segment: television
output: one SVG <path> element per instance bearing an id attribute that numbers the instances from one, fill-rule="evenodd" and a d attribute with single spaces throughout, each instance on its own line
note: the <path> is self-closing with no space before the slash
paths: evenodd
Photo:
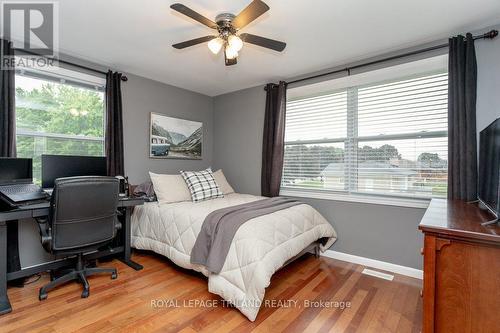
<path id="1" fill-rule="evenodd" d="M 500 174 L 500 117 L 480 132 L 479 164 L 478 177 L 478 199 L 484 206 L 498 218 L 500 210 L 499 190 Z"/>

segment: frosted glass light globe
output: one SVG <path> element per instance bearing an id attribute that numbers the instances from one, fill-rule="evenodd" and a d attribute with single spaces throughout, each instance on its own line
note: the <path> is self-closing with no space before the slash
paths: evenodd
<path id="1" fill-rule="evenodd" d="M 218 54 L 220 51 L 223 45 L 224 41 L 220 38 L 219 37 L 213 39 L 208 42 L 208 47 L 213 54 Z"/>
<path id="2" fill-rule="evenodd" d="M 233 49 L 237 52 L 238 52 L 242 49 L 243 45 L 243 42 L 240 37 L 239 37 L 235 35 L 231 35 L 228 39 L 228 43 L 232 49 Z"/>
<path id="3" fill-rule="evenodd" d="M 226 59 L 236 59 L 234 58 L 238 57 L 238 51 L 234 49 L 229 45 L 225 48 Z"/>

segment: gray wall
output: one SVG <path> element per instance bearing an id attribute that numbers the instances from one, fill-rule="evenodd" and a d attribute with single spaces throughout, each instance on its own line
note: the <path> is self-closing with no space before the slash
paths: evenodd
<path id="1" fill-rule="evenodd" d="M 494 120 L 500 116 L 500 36 L 492 41 L 476 41 L 476 53 L 478 65 L 477 105 L 477 125 L 478 131 L 482 130 Z M 500 30 L 500 24 L 494 27 L 494 29 Z"/>
<path id="2" fill-rule="evenodd" d="M 131 183 L 137 184 L 148 179 L 148 170 L 160 173 L 176 173 L 181 169 L 199 170 L 208 167 L 212 164 L 213 152 L 213 99 L 207 96 L 134 75 L 126 74 L 129 80 L 122 83 L 125 159 L 125 171 L 129 178 Z M 149 159 L 149 134 L 150 112 L 154 112 L 185 119 L 203 122 L 204 127 L 202 152 L 203 160 L 155 159 Z M 51 258 L 41 246 L 37 227 L 34 220 L 24 220 L 19 222 L 19 241 L 21 264 L 23 268 L 46 261 Z M 94 68 L 100 68 L 96 65 L 85 63 Z M 73 62 L 83 62 L 72 59 Z"/>
<path id="3" fill-rule="evenodd" d="M 333 250 L 420 269 L 422 268 L 422 260 L 419 250 L 422 245 L 422 236 L 417 228 L 425 210 L 417 208 L 410 208 L 303 198 L 327 218 L 338 232 L 339 240 L 332 246 Z M 216 168 L 222 168 L 231 184 L 238 192 L 260 194 L 260 179 L 263 121 L 264 117 L 265 97 L 263 85 L 215 97 L 214 102 L 214 163 Z M 476 46 L 478 62 L 478 95 L 477 108 L 478 130 L 482 129 L 500 115 L 500 37 L 493 41 L 477 41 Z"/>
<path id="4" fill-rule="evenodd" d="M 265 92 L 262 86 L 215 97 L 214 102 L 214 148 L 214 165 L 215 169 L 222 168 L 227 179 L 237 192 L 260 195 L 261 158 L 265 102 Z"/>
<path id="5" fill-rule="evenodd" d="M 182 169 L 197 170 L 209 167 L 212 163 L 213 147 L 213 101 L 211 97 L 186 90 L 134 75 L 127 74 L 129 80 L 122 84 L 124 126 L 125 162 L 125 171 L 129 178 L 131 183 L 137 184 L 149 179 L 148 170 L 160 173 L 176 173 Z M 162 159 L 149 159 L 149 134 L 150 112 L 158 113 L 185 119 L 203 122 L 204 129 L 203 133 L 202 160 Z"/>

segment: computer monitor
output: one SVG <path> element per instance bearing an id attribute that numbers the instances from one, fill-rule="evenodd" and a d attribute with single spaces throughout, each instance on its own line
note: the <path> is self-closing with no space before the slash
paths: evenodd
<path id="1" fill-rule="evenodd" d="M 105 157 L 81 156 L 55 155 L 41 155 L 42 164 L 41 162 L 42 170 L 42 188 L 53 188 L 55 180 L 59 178 L 79 176 L 106 176 L 107 174 Z"/>
<path id="2" fill-rule="evenodd" d="M 0 185 L 3 185 L 19 183 L 32 183 L 32 159 L 28 158 L 18 158 L 0 157 Z"/>

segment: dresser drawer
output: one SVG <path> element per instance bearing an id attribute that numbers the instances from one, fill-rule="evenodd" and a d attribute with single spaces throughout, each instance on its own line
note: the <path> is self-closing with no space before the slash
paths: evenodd
<path id="1" fill-rule="evenodd" d="M 455 240 L 426 235 L 424 250 L 424 332 L 468 332 L 472 333 L 481 332 L 500 332 L 500 317 L 497 312 L 500 307 L 500 247 L 486 244 Z"/>

